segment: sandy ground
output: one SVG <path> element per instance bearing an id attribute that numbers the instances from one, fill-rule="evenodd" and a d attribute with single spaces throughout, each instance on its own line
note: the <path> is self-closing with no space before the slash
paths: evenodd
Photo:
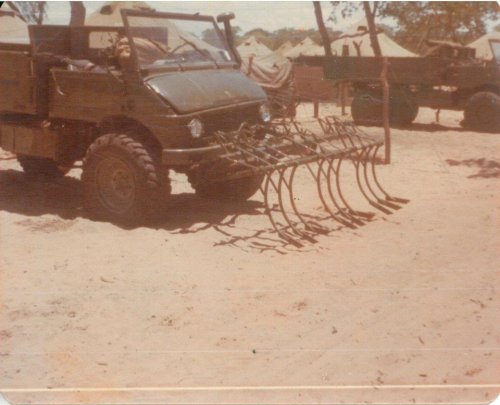
<path id="1" fill-rule="evenodd" d="M 412 201 L 393 215 L 378 215 L 374 221 L 356 230 L 340 229 L 301 249 L 284 245 L 269 229 L 260 194 L 241 204 L 221 204 L 196 199 L 181 174 L 173 176 L 175 194 L 164 222 L 159 227 L 128 229 L 87 219 L 80 206 L 79 169 L 74 169 L 67 178 L 53 183 L 33 183 L 24 178 L 16 161 L 2 153 L 0 180 L 0 391 L 10 402 L 62 403 L 95 401 L 109 403 L 228 403 L 337 403 L 348 402 L 407 403 L 489 403 L 500 393 L 499 196 L 500 136 L 468 132 L 459 128 L 460 113 L 442 112 L 440 125 L 434 124 L 434 112 L 423 108 L 415 124 L 408 130 L 393 129 L 393 164 L 380 168 L 380 178 L 389 191 Z M 306 179 L 301 181 L 303 203 L 317 211 L 319 204 Z M 310 106 L 300 108 L 301 117 L 311 117 Z M 323 112 L 338 111 L 333 106 L 323 106 Z"/>

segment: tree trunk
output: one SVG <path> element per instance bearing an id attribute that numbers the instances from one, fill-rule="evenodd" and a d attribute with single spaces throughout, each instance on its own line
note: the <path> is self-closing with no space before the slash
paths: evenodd
<path id="1" fill-rule="evenodd" d="M 313 1 L 316 19 L 319 31 L 322 39 L 323 45 L 325 52 L 325 56 L 330 57 L 332 56 L 332 54 L 329 37 L 324 22 L 322 12 L 321 5 L 319 1 Z"/>
<path id="2" fill-rule="evenodd" d="M 17 16 L 25 22 L 27 23 L 28 22 L 24 16 L 20 11 L 19 9 L 13 1 L 6 1 L 6 4 L 10 6 L 11 9 L 15 12 Z"/>
<path id="3" fill-rule="evenodd" d="M 83 26 L 85 21 L 86 11 L 82 1 L 70 1 L 71 11 L 70 25 L 73 26 Z"/>
<path id="4" fill-rule="evenodd" d="M 373 13 L 370 7 L 369 1 L 364 1 L 363 4 L 367 22 L 368 23 L 368 27 L 371 45 L 375 56 L 378 57 L 382 56 L 380 45 L 378 41 L 377 31 L 375 23 L 375 17 L 377 5 L 375 1 Z"/>

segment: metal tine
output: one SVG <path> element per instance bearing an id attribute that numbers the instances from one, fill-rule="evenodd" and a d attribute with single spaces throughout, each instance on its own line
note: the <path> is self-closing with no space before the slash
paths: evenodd
<path id="1" fill-rule="evenodd" d="M 328 178 L 330 178 L 328 170 L 326 172 L 322 169 L 324 162 L 332 162 L 336 159 L 325 159 L 327 158 L 321 160 L 318 168 L 316 181 L 318 189 L 318 193 L 322 202 L 324 207 L 333 219 L 342 224 L 350 228 L 355 229 L 358 227 L 355 225 L 363 225 L 364 223 L 360 220 L 349 214 L 345 212 L 346 208 L 341 207 L 331 191 Z M 328 192 L 331 199 L 337 211 L 335 214 L 327 203 L 323 193 L 321 175 L 323 175 L 327 183 Z M 332 164 L 327 167 L 332 168 Z M 338 213 L 341 217 L 337 216 Z"/>
<path id="2" fill-rule="evenodd" d="M 381 198 L 375 193 L 374 193 L 367 176 L 361 176 L 361 169 L 365 172 L 367 162 L 369 158 L 369 153 L 371 149 L 376 143 L 366 144 L 358 136 L 359 133 L 353 125 L 347 125 L 333 116 L 335 126 L 339 135 L 344 132 L 349 135 L 345 137 L 354 145 L 353 136 L 358 138 L 362 146 L 358 146 L 357 150 L 353 154 L 353 158 L 351 159 L 356 171 L 356 180 L 361 193 L 371 206 L 389 215 L 393 213 L 385 207 L 396 209 L 400 208 L 399 207 Z M 363 179 L 365 180 L 366 188 L 363 184 Z M 372 193 L 372 197 L 368 194 L 368 193 Z M 330 123 L 327 118 L 326 122 Z"/>
<path id="3" fill-rule="evenodd" d="M 280 175 L 278 185 L 278 190 L 279 188 L 278 195 L 279 203 L 282 210 L 283 215 L 293 231 L 302 238 L 314 243 L 317 242 L 307 230 L 303 231 L 297 228 L 297 224 L 290 219 L 288 215 L 284 206 L 283 197 L 283 183 L 287 187 L 288 191 L 288 195 L 290 196 L 290 181 L 287 182 L 285 178 L 285 172 L 288 170 L 286 169 L 279 171 Z M 294 208 L 294 212 L 297 214 L 298 210 L 297 212 Z M 295 169 L 297 166 L 292 167 Z M 299 213 L 299 218 L 301 217 Z"/>
<path id="4" fill-rule="evenodd" d="M 272 210 L 270 206 L 269 197 L 269 184 L 272 183 L 276 191 L 277 187 L 271 177 L 274 171 L 267 174 L 263 193 L 264 197 L 265 211 L 273 227 L 280 237 L 281 237 L 289 243 L 297 247 L 303 247 L 303 244 L 287 231 L 287 227 L 279 226 L 275 220 L 272 214 Z"/>
<path id="5" fill-rule="evenodd" d="M 304 225 L 306 230 L 312 232 L 325 234 L 330 232 L 330 230 L 313 221 L 309 221 L 305 219 L 303 214 L 301 214 L 295 202 L 293 188 L 295 173 L 300 164 L 296 164 L 292 167 L 289 179 L 287 183 L 285 176 L 286 170 L 281 171 L 280 183 L 284 183 L 288 190 L 290 203 L 295 214 Z M 289 139 L 290 130 L 287 127 L 286 134 L 287 132 L 286 138 L 295 144 L 311 152 L 316 152 L 306 145 L 299 143 L 292 139 Z M 315 174 L 309 163 L 304 163 L 311 175 L 315 178 Z M 309 238 L 308 234 L 295 228 L 295 230 L 299 231 L 300 235 Z M 287 156 L 281 151 L 277 150 L 278 153 Z M 283 191 L 281 187 L 279 191 Z M 282 198 L 281 193 L 279 198 Z M 311 241 L 315 241 L 313 238 Z"/>
<path id="6" fill-rule="evenodd" d="M 293 188 L 296 171 L 298 166 L 292 168 L 289 181 L 290 185 L 290 190 L 289 194 L 290 202 L 294 211 L 306 228 L 306 229 L 310 230 L 319 234 L 327 234 L 331 232 L 331 229 L 321 225 L 315 221 L 305 219 L 298 209 L 295 202 L 295 197 L 294 199 L 295 194 Z M 310 170 L 310 174 L 314 176 L 314 172 Z"/>
<path id="7" fill-rule="evenodd" d="M 342 121 L 333 116 L 334 121 L 332 124 L 327 116 L 324 121 L 327 131 L 338 133 L 338 137 L 346 148 L 350 148 L 349 147 L 344 138 L 346 137 L 352 146 L 348 155 L 354 166 L 356 171 L 356 180 L 361 192 L 371 205 L 385 213 L 386 210 L 367 196 L 360 182 L 359 171 L 359 163 L 362 159 L 362 154 L 366 146 L 361 147 L 355 145 L 352 139 L 349 135 L 349 131 L 344 131 L 345 127 Z M 348 209 L 354 215 L 367 219 L 373 218 L 374 214 L 370 212 L 366 212 L 354 210 L 347 202 L 343 195 L 340 185 L 340 174 L 341 162 L 340 160 L 335 171 L 336 177 L 336 186 L 339 196 Z M 330 185 L 330 192 L 332 196 L 334 196 Z M 332 166 L 330 166 L 328 170 L 332 170 Z M 329 176 L 329 182 L 331 181 Z"/>
<path id="8" fill-rule="evenodd" d="M 386 192 L 379 182 L 378 179 L 375 168 L 375 164 L 377 153 L 381 146 L 380 144 L 379 146 L 375 147 L 373 152 L 373 156 L 371 160 L 371 171 L 373 179 L 375 183 L 378 188 L 385 196 L 386 200 L 387 200 L 402 204 L 406 204 L 410 202 L 410 200 L 393 196 L 392 196 Z"/>
<path id="9" fill-rule="evenodd" d="M 392 209 L 397 210 L 401 209 L 401 206 L 396 204 L 392 201 L 388 200 L 385 193 L 383 197 L 380 197 L 373 188 L 368 175 L 368 167 L 370 163 L 373 169 L 375 163 L 374 162 L 376 155 L 370 156 L 371 152 L 378 146 L 372 146 L 367 149 L 366 154 L 366 159 L 362 162 L 363 168 L 363 174 L 365 181 L 366 186 L 367 185 L 368 189 L 372 195 L 376 198 L 379 203 Z"/>
<path id="10" fill-rule="evenodd" d="M 376 215 L 371 212 L 367 212 L 356 210 L 349 204 L 343 194 L 340 183 L 340 175 L 342 163 L 344 159 L 338 159 L 335 169 L 333 169 L 334 161 L 330 161 L 327 173 L 327 182 L 329 194 L 332 199 L 336 201 L 333 193 L 332 184 L 334 184 L 338 195 L 345 208 L 341 209 L 341 211 L 344 215 L 357 220 L 358 225 L 364 225 L 364 222 L 358 218 L 365 220 L 370 220 Z M 335 182 L 332 181 L 331 175 L 333 172 L 335 175 Z"/>
<path id="11" fill-rule="evenodd" d="M 383 144 L 383 142 L 372 142 L 372 144 L 366 152 L 366 159 L 362 159 L 363 168 L 365 181 L 369 190 L 379 203 L 393 209 L 400 209 L 401 207 L 395 203 L 407 203 L 409 200 L 390 196 L 381 186 L 378 181 L 375 169 L 377 151 Z M 367 173 L 368 165 L 370 165 L 373 178 L 377 187 L 384 196 L 383 199 L 377 194 L 372 186 Z M 346 123 L 346 127 L 350 128 L 353 133 L 355 133 L 358 138 L 363 134 L 365 138 L 368 136 L 361 131 L 352 123 Z M 338 118 L 332 117 L 332 118 L 338 122 Z M 370 156 L 371 150 L 373 150 L 373 155 Z"/>
<path id="12" fill-rule="evenodd" d="M 364 225 L 364 222 L 354 216 L 357 216 L 366 219 L 370 219 L 375 215 L 372 213 L 368 213 L 355 210 L 348 204 L 344 197 L 340 188 L 339 175 L 340 171 L 333 169 L 333 165 L 334 157 L 331 161 L 328 167 L 327 174 L 323 173 L 327 179 L 328 183 L 328 190 L 330 198 L 340 213 L 346 220 L 351 222 L 342 221 L 345 225 L 353 227 L 352 222 L 358 225 Z M 344 149 L 339 157 L 339 161 L 338 170 L 340 167 L 340 163 L 344 156 L 351 154 L 355 152 L 356 146 L 352 147 L 349 147 L 338 133 L 340 131 L 335 131 L 329 123 L 324 123 L 318 120 L 319 123 L 325 133 L 329 133 L 334 135 L 332 138 L 340 139 L 344 147 Z M 338 193 L 346 208 L 341 207 L 334 195 L 331 186 L 331 173 L 335 174 Z M 321 187 L 319 183 L 319 188 L 320 198 L 322 198 L 322 202 L 325 204 Z M 325 209 L 331 214 L 333 214 L 326 203 Z M 337 145 L 332 145 L 338 150 L 340 150 Z M 320 173 L 318 173 L 318 181 L 320 181 Z M 332 129 L 328 130 L 327 125 Z M 317 138 L 313 133 L 312 135 L 317 139 Z M 324 146 L 320 144 L 321 147 Z"/>

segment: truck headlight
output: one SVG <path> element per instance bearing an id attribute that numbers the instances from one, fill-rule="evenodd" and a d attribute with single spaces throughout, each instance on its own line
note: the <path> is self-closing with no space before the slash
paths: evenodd
<path id="1" fill-rule="evenodd" d="M 271 121 L 271 115 L 269 107 L 267 103 L 266 104 L 262 104 L 259 109 L 259 112 L 261 120 L 265 123 L 267 123 Z"/>
<path id="2" fill-rule="evenodd" d="M 193 138 L 200 138 L 203 133 L 203 126 L 202 122 L 199 119 L 195 118 L 194 119 L 190 121 L 187 125 Z"/>

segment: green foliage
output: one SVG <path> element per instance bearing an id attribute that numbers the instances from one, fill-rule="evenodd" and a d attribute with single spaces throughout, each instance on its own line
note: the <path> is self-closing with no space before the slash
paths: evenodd
<path id="1" fill-rule="evenodd" d="M 219 39 L 214 29 L 210 28 L 211 29 L 207 29 L 202 32 L 202 39 L 208 43 L 217 47 L 219 43 Z M 231 27 L 233 36 L 235 39 L 236 44 L 238 44 L 240 40 L 241 27 L 235 26 Z"/>
<path id="2" fill-rule="evenodd" d="M 486 24 L 490 21 L 498 20 L 500 8 L 495 1 L 452 1 L 448 2 L 440 1 L 383 1 L 381 2 L 371 2 L 376 9 L 377 23 L 383 18 L 394 19 L 397 25 L 390 33 L 396 41 L 412 51 L 421 52 L 425 46 L 425 39 L 449 40 L 465 44 L 470 42 L 486 33 Z M 336 23 L 339 17 L 344 18 L 349 17 L 362 8 L 363 2 L 349 2 L 331 1 L 334 10 L 328 19 Z"/>
<path id="3" fill-rule="evenodd" d="M 492 1 L 458 2 L 445 2 L 441 1 L 431 2 L 381 2 L 380 15 L 384 17 L 393 17 L 397 22 L 396 39 L 411 49 L 418 50 L 422 47 L 425 39 L 450 40 L 464 44 L 471 42 L 486 33 L 486 25 L 488 21 L 494 21 L 498 19 L 500 9 L 497 3 Z"/>

